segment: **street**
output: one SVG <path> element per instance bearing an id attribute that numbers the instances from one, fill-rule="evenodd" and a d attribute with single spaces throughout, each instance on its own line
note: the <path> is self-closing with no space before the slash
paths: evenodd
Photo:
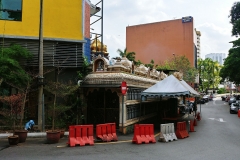
<path id="1" fill-rule="evenodd" d="M 178 141 L 168 142 L 169 143 L 160 142 L 136 145 L 131 143 L 132 135 L 119 135 L 119 141 L 114 143 L 95 143 L 94 146 L 86 146 L 68 147 L 66 144 L 69 138 L 65 137 L 57 144 L 45 144 L 44 138 L 28 138 L 26 142 L 13 147 L 6 146 L 0 150 L 0 158 L 6 160 L 18 159 L 16 160 L 39 159 L 43 160 L 52 159 L 79 159 L 83 160 L 92 159 L 112 159 L 117 160 L 123 159 L 140 160 L 151 159 L 172 160 L 176 159 L 181 160 L 189 159 L 196 160 L 235 160 L 240 158 L 240 135 L 239 137 L 240 130 L 240 120 L 236 114 L 229 114 L 229 104 L 221 100 L 219 96 L 212 101 L 201 105 L 201 119 L 194 128 L 196 132 L 190 132 L 188 138 L 182 139 L 178 139 Z M 7 139 L 0 139 L 0 147 L 7 143 Z M 200 110 L 200 106 L 198 104 L 198 111 Z M 158 140 L 159 136 L 155 138 Z"/>

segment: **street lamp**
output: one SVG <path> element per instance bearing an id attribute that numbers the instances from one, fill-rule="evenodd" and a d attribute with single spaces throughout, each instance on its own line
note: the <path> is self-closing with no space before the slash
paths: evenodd
<path id="1" fill-rule="evenodd" d="M 203 87 L 203 79 L 204 81 L 203 74 L 204 66 L 201 66 L 201 71 L 200 75 L 201 73 L 200 77 L 201 75 L 201 80 L 202 90 L 202 92 L 204 88 Z"/>

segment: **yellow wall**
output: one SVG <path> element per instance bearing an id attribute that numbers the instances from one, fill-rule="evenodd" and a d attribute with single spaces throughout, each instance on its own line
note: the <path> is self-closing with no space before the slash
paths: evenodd
<path id="1" fill-rule="evenodd" d="M 44 11 L 43 18 L 43 34 L 44 38 L 58 38 L 78 40 L 83 40 L 82 25 L 82 0 L 43 0 L 44 4 L 43 11 Z M 22 9 L 22 21 L 16 21 L 0 20 L 0 34 L 15 36 L 25 36 L 38 37 L 39 35 L 40 0 L 23 0 Z"/>

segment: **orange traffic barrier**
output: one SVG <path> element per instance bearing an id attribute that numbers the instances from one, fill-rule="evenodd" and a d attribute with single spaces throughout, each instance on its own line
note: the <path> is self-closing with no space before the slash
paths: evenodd
<path id="1" fill-rule="evenodd" d="M 87 144 L 92 145 L 94 145 L 93 132 L 93 125 L 77 125 L 73 126 L 69 126 L 69 140 L 68 145 L 72 147 L 77 145 L 84 146 Z"/>
<path id="2" fill-rule="evenodd" d="M 134 135 L 132 141 L 132 143 L 140 144 L 145 143 L 156 143 L 156 141 L 154 135 L 154 125 L 152 124 L 135 124 L 134 127 Z"/>
<path id="3" fill-rule="evenodd" d="M 185 121 L 183 122 L 179 122 L 177 123 L 177 127 L 176 134 L 177 138 L 183 139 L 184 138 L 189 137 L 189 135 L 186 129 L 186 122 Z"/>
<path id="4" fill-rule="evenodd" d="M 197 121 L 195 117 L 194 120 L 193 125 L 196 126 L 197 126 Z"/>
<path id="5" fill-rule="evenodd" d="M 238 116 L 240 119 L 240 110 L 238 110 Z"/>
<path id="6" fill-rule="evenodd" d="M 194 120 L 191 120 L 190 123 L 190 132 L 195 132 L 194 127 Z"/>
<path id="7" fill-rule="evenodd" d="M 104 124 L 100 124 L 96 125 L 96 136 L 97 138 L 102 140 L 103 141 L 117 141 L 118 139 L 116 133 L 116 124 L 114 123 L 108 123 Z"/>
<path id="8" fill-rule="evenodd" d="M 199 113 L 198 111 L 196 117 L 199 122 L 201 119 L 200 111 Z"/>

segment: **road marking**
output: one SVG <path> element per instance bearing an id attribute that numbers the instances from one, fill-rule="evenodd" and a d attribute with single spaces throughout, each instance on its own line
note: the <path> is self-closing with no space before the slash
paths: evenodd
<path id="1" fill-rule="evenodd" d="M 222 120 L 224 119 L 220 118 L 219 119 L 220 122 L 226 122 Z"/>
<path id="2" fill-rule="evenodd" d="M 67 147 L 69 145 L 63 145 L 61 146 L 57 146 L 57 148 Z"/>
<path id="3" fill-rule="evenodd" d="M 215 100 L 213 100 L 213 104 L 216 105 Z"/>
<path id="4" fill-rule="evenodd" d="M 221 122 L 227 122 L 225 121 L 221 118 L 216 119 L 218 118 L 209 118 L 207 119 L 214 120 Z"/>

